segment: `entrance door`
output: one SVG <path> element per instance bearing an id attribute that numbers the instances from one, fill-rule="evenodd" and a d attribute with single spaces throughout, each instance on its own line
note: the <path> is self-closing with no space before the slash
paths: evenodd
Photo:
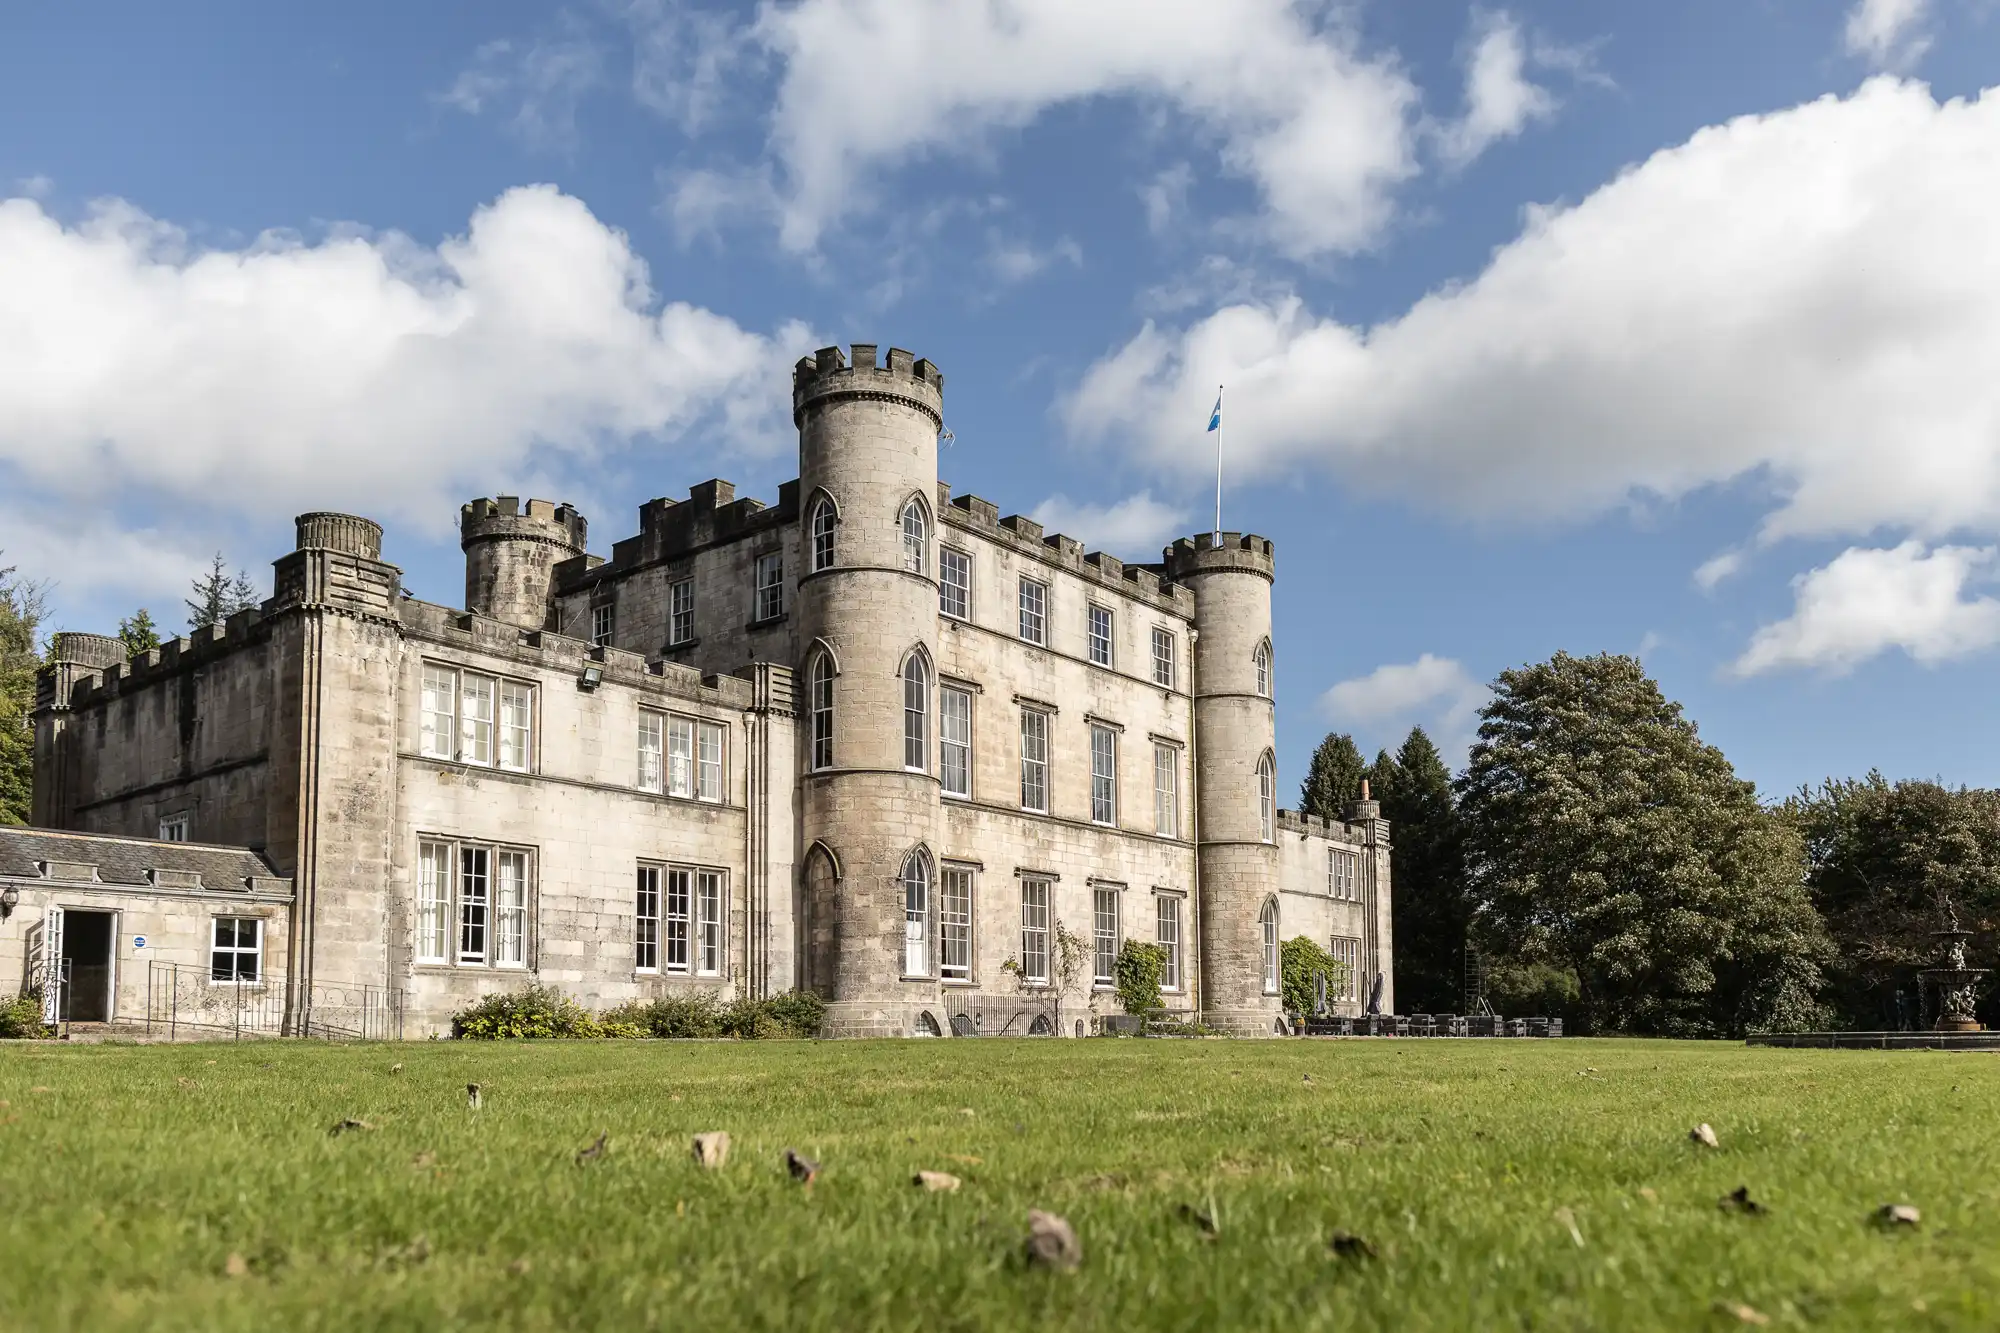
<path id="1" fill-rule="evenodd" d="M 62 957 L 68 964 L 69 981 L 63 991 L 61 1017 L 68 1022 L 107 1022 L 111 1015 L 110 994 L 115 917 L 111 912 L 72 909 L 64 910 L 61 945 Z"/>

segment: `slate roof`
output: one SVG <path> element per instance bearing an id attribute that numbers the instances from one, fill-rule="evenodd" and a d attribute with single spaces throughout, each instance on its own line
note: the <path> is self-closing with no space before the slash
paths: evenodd
<path id="1" fill-rule="evenodd" d="M 57 861 L 96 864 L 100 881 L 113 885 L 150 886 L 152 869 L 198 872 L 206 889 L 242 890 L 250 877 L 277 878 L 277 872 L 263 856 L 249 848 L 151 840 L 13 826 L 0 826 L 0 877 L 41 878 L 37 862 Z"/>

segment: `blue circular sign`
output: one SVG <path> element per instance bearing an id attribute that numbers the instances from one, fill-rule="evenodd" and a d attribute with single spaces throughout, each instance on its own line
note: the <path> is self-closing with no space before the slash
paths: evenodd
<path id="1" fill-rule="evenodd" d="M 135 935 L 133 938 L 133 947 L 136 949 L 142 949 L 146 947 L 147 940 L 145 935 Z"/>

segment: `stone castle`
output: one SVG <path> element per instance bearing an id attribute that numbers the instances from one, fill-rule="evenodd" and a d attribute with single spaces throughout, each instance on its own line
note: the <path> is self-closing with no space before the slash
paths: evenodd
<path id="1" fill-rule="evenodd" d="M 156 1006 L 162 970 L 215 987 L 363 988 L 395 997 L 409 1036 L 448 1029 L 450 1014 L 483 995 L 540 980 L 599 1008 L 694 987 L 751 998 L 803 987 L 827 999 L 829 1036 L 1052 1031 L 1065 954 L 1082 960 L 1061 1015 L 1114 1013 L 1114 961 L 1128 938 L 1165 945 L 1168 1005 L 1235 1034 L 1281 1031 L 1278 942 L 1306 934 L 1350 966 L 1333 1007 L 1356 1014 L 1373 988 L 1393 1013 L 1388 828 L 1369 801 L 1330 823 L 1277 808 L 1271 542 L 1232 532 L 1176 540 L 1158 564 L 1127 564 L 948 488 L 937 477 L 943 377 L 931 362 L 857 343 L 800 360 L 792 377 L 800 472 L 768 507 L 715 480 L 641 507 L 638 534 L 589 555 L 585 519 L 570 506 L 502 496 L 463 506 L 464 607 L 411 599 L 367 518 L 307 513 L 261 607 L 129 660 L 117 639 L 64 633 L 42 675 L 35 719 L 35 828 L 0 835 L 0 879 L 18 902 L 0 928 L 0 965 L 63 988 L 70 1015 L 128 1022 Z"/>

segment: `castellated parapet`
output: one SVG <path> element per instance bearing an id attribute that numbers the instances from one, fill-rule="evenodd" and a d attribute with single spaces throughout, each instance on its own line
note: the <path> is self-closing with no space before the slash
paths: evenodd
<path id="1" fill-rule="evenodd" d="M 571 505 L 532 498 L 523 505 L 517 496 L 503 496 L 468 501 L 460 511 L 461 546 L 466 556 L 466 609 L 528 629 L 542 629 L 550 624 L 556 565 L 584 554 L 587 543 L 587 521 Z"/>
<path id="2" fill-rule="evenodd" d="M 890 348 L 885 363 L 878 365 L 877 345 L 855 343 L 851 348 L 853 359 L 850 366 L 838 347 L 827 347 L 799 361 L 794 368 L 794 420 L 803 431 L 810 410 L 837 401 L 874 401 L 898 403 L 929 417 L 935 431 L 942 428 L 942 374 L 934 364 L 900 348 Z"/>

